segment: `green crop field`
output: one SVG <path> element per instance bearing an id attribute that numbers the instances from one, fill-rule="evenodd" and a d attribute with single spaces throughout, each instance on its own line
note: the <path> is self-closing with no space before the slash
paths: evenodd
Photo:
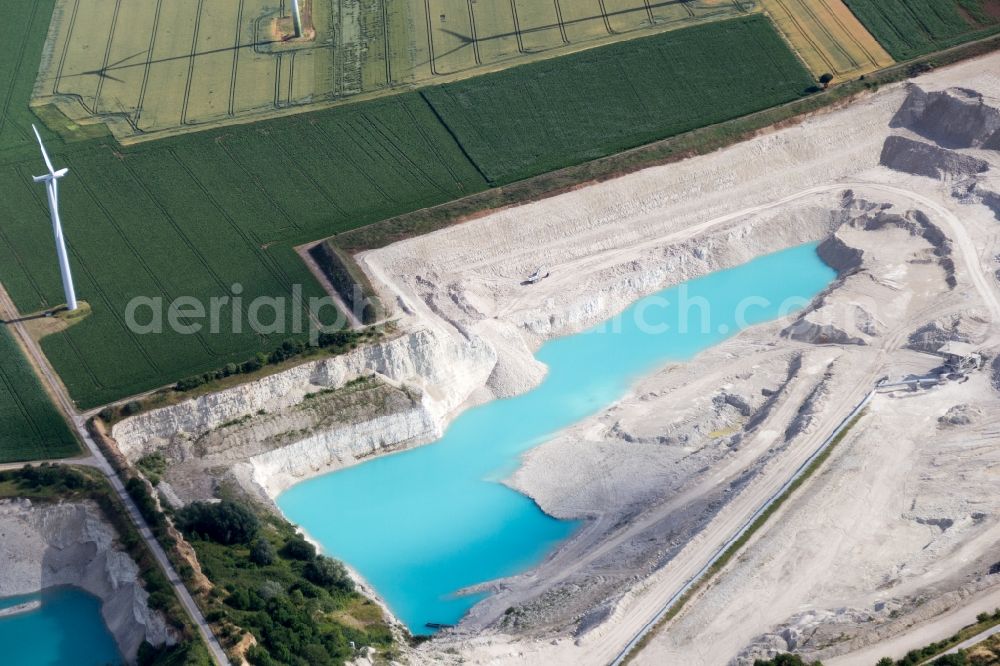
<path id="1" fill-rule="evenodd" d="M 0 324 L 0 355 L 4 359 L 0 366 L 0 463 L 67 457 L 80 453 L 79 445 L 60 414 L 49 399 L 5 325 Z"/>
<path id="2" fill-rule="evenodd" d="M 425 90 L 423 94 L 491 183 L 505 182 L 623 150 L 667 136 L 786 102 L 803 94 L 815 82 L 764 16 L 757 16 L 709 24 L 656 37 L 644 38 Z"/>
<path id="3" fill-rule="evenodd" d="M 121 147 L 110 135 L 71 142 L 43 128 L 54 162 L 71 170 L 60 186 L 61 208 L 79 295 L 90 304 L 93 314 L 65 331 L 42 338 L 41 345 L 80 407 L 89 408 L 252 357 L 298 335 L 291 306 L 282 314 L 265 308 L 262 322 L 283 319 L 285 332 L 238 329 L 230 324 L 231 304 L 222 306 L 218 332 L 144 334 L 126 325 L 127 305 L 136 297 L 163 299 L 164 308 L 175 298 L 193 296 L 208 309 L 212 298 L 235 297 L 235 283 L 245 306 L 258 295 L 291 300 L 301 284 L 300 300 L 323 294 L 293 246 L 483 190 L 489 186 L 674 134 L 694 126 L 746 113 L 800 95 L 812 81 L 764 17 L 754 16 L 687 28 L 506 71 L 493 80 L 499 92 L 491 95 L 477 80 L 352 105 Z M 43 167 L 30 133 L 30 97 L 54 0 L 0 0 L 0 10 L 11 19 L 0 24 L 0 43 L 13 45 L 0 55 L 0 99 L 6 100 L 0 126 L 0 279 L 23 314 L 61 304 L 62 296 L 43 188 L 30 180 Z M 68 121 L 49 110 L 41 111 L 50 125 Z M 152 323 L 148 310 L 139 310 L 138 323 Z M 463 100 L 477 100 L 490 107 L 489 114 Z"/>
<path id="4" fill-rule="evenodd" d="M 846 4 L 876 38 L 897 61 L 909 59 L 989 34 L 999 29 L 1000 5 L 996 0 L 845 0 Z"/>

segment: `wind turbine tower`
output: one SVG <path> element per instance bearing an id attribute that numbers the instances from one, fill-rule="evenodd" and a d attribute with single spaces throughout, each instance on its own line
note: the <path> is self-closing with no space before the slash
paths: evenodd
<path id="1" fill-rule="evenodd" d="M 292 6 L 292 14 L 294 33 L 294 38 L 301 38 L 303 34 L 302 18 L 300 6 L 300 0 L 291 0 Z"/>
<path id="2" fill-rule="evenodd" d="M 55 170 L 47 153 L 37 128 L 33 124 L 33 129 L 39 144 L 45 164 L 49 172 L 47 175 L 33 177 L 36 183 L 45 183 L 48 199 L 56 247 L 66 300 L 67 309 L 74 312 L 78 307 L 77 301 L 58 209 L 58 179 L 63 177 L 69 172 L 67 168 Z"/>

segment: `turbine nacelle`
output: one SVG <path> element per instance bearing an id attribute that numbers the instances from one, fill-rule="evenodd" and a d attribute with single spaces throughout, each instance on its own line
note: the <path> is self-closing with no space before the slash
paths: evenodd
<path id="1" fill-rule="evenodd" d="M 69 171 L 67 167 L 46 175 L 40 176 L 34 176 L 33 179 L 35 183 L 43 182 L 47 182 L 64 177 Z"/>

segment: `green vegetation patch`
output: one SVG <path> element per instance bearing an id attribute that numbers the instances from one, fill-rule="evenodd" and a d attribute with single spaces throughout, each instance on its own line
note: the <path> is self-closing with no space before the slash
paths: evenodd
<path id="1" fill-rule="evenodd" d="M 49 398 L 5 324 L 0 324 L 0 390 L 0 463 L 69 457 L 80 453 L 80 446 L 66 422 Z"/>
<path id="2" fill-rule="evenodd" d="M 816 83 L 764 15 L 753 15 L 630 41 L 429 89 L 422 95 L 458 139 L 466 153 L 492 183 L 508 182 L 598 157 L 786 102 L 805 94 Z"/>
<path id="3" fill-rule="evenodd" d="M 341 664 L 357 655 L 350 645 L 376 647 L 384 657 L 392 657 L 393 639 L 391 631 L 378 606 L 355 591 L 353 582 L 340 562 L 317 554 L 315 547 L 298 535 L 291 525 L 279 517 L 271 515 L 257 515 L 240 502 L 226 501 L 219 503 L 194 503 L 177 513 L 177 524 L 184 530 L 196 552 L 204 573 L 216 586 L 206 603 L 206 618 L 220 629 L 218 633 L 225 644 L 238 642 L 241 629 L 253 634 L 259 644 L 247 653 L 248 660 L 256 666 L 279 664 L 314 666 Z"/>
<path id="4" fill-rule="evenodd" d="M 992 0 L 844 0 L 851 10 L 893 57 L 898 61 L 906 60 L 983 36 L 1000 29 L 996 18 L 987 10 Z"/>

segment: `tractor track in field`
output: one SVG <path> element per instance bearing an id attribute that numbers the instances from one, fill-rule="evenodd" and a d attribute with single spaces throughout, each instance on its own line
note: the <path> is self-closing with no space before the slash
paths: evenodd
<path id="1" fill-rule="evenodd" d="M 230 162 L 236 166 L 244 175 L 248 182 L 252 183 L 260 192 L 263 196 L 287 222 L 287 226 L 275 230 L 280 231 L 290 229 L 301 229 L 295 221 L 293 217 L 267 189 L 261 181 L 259 177 L 251 172 L 242 161 L 237 158 L 224 140 L 217 143 L 221 151 L 225 153 Z"/>
<path id="2" fill-rule="evenodd" d="M 198 0 L 197 10 L 195 16 L 195 21 L 190 52 L 188 58 L 188 72 L 183 97 L 181 112 L 181 125 L 188 125 L 188 113 L 194 74 L 200 28 L 204 5 L 205 0 Z"/>
<path id="3" fill-rule="evenodd" d="M 28 28 L 24 32 L 17 49 L 17 56 L 13 71 L 16 72 L 20 70 L 24 62 L 32 26 L 37 18 L 37 13 L 38 3 L 32 3 L 31 13 L 27 24 Z M 2 108 L 0 108 L 0 133 L 7 123 L 9 111 L 13 98 L 17 80 L 16 76 L 12 76 L 10 83 L 6 91 Z M 23 137 L 29 138 L 25 129 L 20 127 L 17 123 L 12 122 L 11 125 L 18 128 Z"/>
<path id="4" fill-rule="evenodd" d="M 109 66 L 111 52 L 113 47 L 117 24 L 119 19 L 122 0 L 116 0 L 115 8 L 113 12 L 111 23 L 109 27 L 105 51 L 101 67 L 98 71 L 98 81 L 93 104 L 93 110 L 95 114 L 99 113 L 100 105 L 100 100 L 106 78 L 106 73 Z"/>
<path id="5" fill-rule="evenodd" d="M 387 0 L 380 0 L 382 20 L 382 28 L 384 47 L 386 82 L 386 86 L 392 87 L 393 83 L 392 74 L 390 42 L 389 19 L 387 5 Z"/>
<path id="6" fill-rule="evenodd" d="M 564 44 L 570 44 L 570 40 L 568 38 L 565 22 L 562 14 L 562 10 L 560 0 L 553 0 L 559 32 L 560 32 L 561 39 Z"/>
<path id="7" fill-rule="evenodd" d="M 436 56 L 433 35 L 433 27 L 430 0 L 424 0 L 427 34 L 429 61 L 430 69 L 433 76 L 441 75 L 437 68 Z"/>
<path id="8" fill-rule="evenodd" d="M 479 43 L 474 10 L 473 6 L 474 0 L 466 0 L 468 11 L 470 30 L 470 37 L 472 48 L 473 46 L 474 59 L 477 65 L 481 65 L 483 64 L 479 47 Z"/>
<path id="9" fill-rule="evenodd" d="M 879 64 L 878 59 L 843 21 L 834 9 L 830 5 L 828 0 L 819 0 L 817 1 L 824 6 L 831 17 L 856 46 L 861 53 L 863 53 L 868 63 L 874 67 L 878 67 Z"/>
<path id="10" fill-rule="evenodd" d="M 228 107 L 228 113 L 229 117 L 235 117 L 235 113 L 239 56 L 242 49 L 242 28 L 245 5 L 245 0 L 239 0 L 237 15 L 236 30 L 232 69 L 230 80 L 230 85 Z"/>
<path id="11" fill-rule="evenodd" d="M 235 232 L 260 259 L 264 265 L 278 283 L 291 290 L 292 282 L 288 275 L 273 261 L 272 257 L 260 249 L 260 243 L 251 239 L 247 233 L 212 195 L 210 191 L 194 173 L 188 164 L 183 161 L 173 148 L 168 149 L 174 160 L 196 186 L 206 199 L 228 222 Z"/>
<path id="12" fill-rule="evenodd" d="M 521 31 L 520 22 L 516 6 L 516 0 L 509 0 L 511 11 L 515 36 L 516 42 L 518 46 L 518 52 L 522 54 L 526 52 Z"/>
<path id="13" fill-rule="evenodd" d="M 153 25 L 151 31 L 149 46 L 145 63 L 142 82 L 133 118 L 132 124 L 139 132 L 139 124 L 145 100 L 155 49 L 162 9 L 163 0 L 157 0 Z"/>
<path id="14" fill-rule="evenodd" d="M 59 62 L 56 69 L 56 73 L 53 84 L 53 95 L 60 95 L 59 86 L 62 79 L 66 61 L 68 57 L 69 48 L 75 28 L 77 18 L 80 4 L 80 0 L 74 0 L 73 9 L 71 13 L 66 36 Z"/>
<path id="15" fill-rule="evenodd" d="M 363 174 L 365 178 L 372 186 L 379 195 L 389 202 L 396 203 L 394 199 L 387 194 L 367 170 L 360 169 L 355 161 L 350 157 L 346 151 L 338 150 L 334 148 L 342 161 L 347 162 L 355 172 Z M 333 138 L 322 126 L 317 123 L 312 125 L 323 137 L 325 141 L 323 151 L 330 155 L 327 146 L 335 145 Z"/>

